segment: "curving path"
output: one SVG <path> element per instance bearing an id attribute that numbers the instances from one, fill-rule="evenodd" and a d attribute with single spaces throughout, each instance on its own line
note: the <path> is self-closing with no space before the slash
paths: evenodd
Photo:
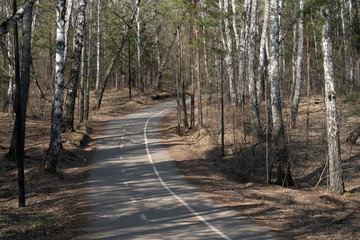
<path id="1" fill-rule="evenodd" d="M 198 239 L 279 239 L 264 228 L 253 223 L 236 212 L 225 207 L 211 200 L 205 195 L 187 183 L 181 176 L 168 153 L 162 144 L 158 129 L 159 120 L 171 112 L 175 106 L 175 102 L 166 102 L 147 108 L 110 122 L 102 137 L 97 143 L 97 148 L 92 169 L 90 173 L 86 198 L 91 207 L 91 213 L 89 217 L 89 239 L 179 239 L 183 240 Z"/>

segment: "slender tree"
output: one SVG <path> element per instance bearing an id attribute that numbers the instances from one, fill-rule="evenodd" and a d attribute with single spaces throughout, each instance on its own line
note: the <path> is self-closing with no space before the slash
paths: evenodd
<path id="1" fill-rule="evenodd" d="M 326 112 L 328 152 L 329 167 L 330 179 L 330 190 L 335 193 L 340 194 L 344 193 L 344 186 L 341 162 L 340 141 L 340 137 L 338 119 L 336 105 L 336 98 L 335 87 L 333 61 L 333 49 L 331 37 L 331 14 L 329 9 L 326 2 L 326 4 L 323 10 L 324 20 L 325 18 L 324 24 L 322 28 L 322 39 L 321 43 L 323 55 L 323 62 L 325 82 L 325 98 Z"/>
<path id="2" fill-rule="evenodd" d="M 98 91 L 99 89 L 99 85 L 101 81 L 101 71 L 100 66 L 101 56 L 101 0 L 97 0 L 97 29 L 96 48 L 96 79 L 95 90 Z"/>
<path id="3" fill-rule="evenodd" d="M 78 0 L 77 5 L 77 11 L 75 31 L 74 42 L 75 43 L 74 47 L 74 51 L 72 64 L 70 72 L 70 76 L 69 83 L 67 87 L 67 92 L 65 101 L 64 106 L 64 113 L 62 125 L 62 130 L 65 131 L 74 130 L 74 121 L 75 101 L 77 96 L 77 92 L 80 74 L 81 56 L 82 49 L 84 45 L 85 37 L 85 20 L 86 4 L 87 4 L 86 0 Z"/>
<path id="4" fill-rule="evenodd" d="M 297 43 L 298 45 L 296 61 L 296 75 L 294 93 L 291 109 L 290 118 L 290 127 L 294 127 L 296 123 L 296 118 L 298 110 L 298 108 L 300 100 L 300 93 L 303 83 L 302 85 L 303 79 L 303 68 L 304 36 L 304 28 L 303 24 L 304 12 L 303 14 L 304 8 L 304 0 L 300 0 L 299 5 L 300 17 L 298 21 L 298 39 Z"/>
<path id="5" fill-rule="evenodd" d="M 272 137 L 275 144 L 276 150 L 277 174 L 277 184 L 284 186 L 292 186 L 293 182 L 288 159 L 288 150 L 287 150 L 284 126 L 282 115 L 281 97 L 280 86 L 280 70 L 279 66 L 280 62 L 280 25 L 280 15 L 281 9 L 279 4 L 279 0 L 270 0 L 270 14 L 269 23 L 270 41 L 269 56 L 270 60 L 269 65 L 269 74 L 270 90 L 273 131 Z"/>
<path id="6" fill-rule="evenodd" d="M 58 0 L 56 10 L 57 33 L 56 44 L 56 61 L 55 65 L 56 69 L 55 81 L 54 96 L 52 104 L 51 115 L 51 130 L 50 143 L 44 163 L 44 169 L 48 172 L 55 173 L 60 152 L 61 144 L 61 129 L 63 114 L 64 85 L 64 54 L 65 40 L 64 36 L 65 14 L 65 0 Z"/>
<path id="7" fill-rule="evenodd" d="M 257 100 L 257 94 L 255 74 L 256 55 L 257 35 L 257 31 L 258 25 L 257 20 L 257 16 L 258 0 L 251 0 L 250 22 L 250 26 L 249 28 L 250 32 L 249 37 L 248 60 L 248 77 L 249 97 L 250 113 L 252 130 L 254 138 L 260 142 L 262 133 L 260 122 L 259 107 Z"/>

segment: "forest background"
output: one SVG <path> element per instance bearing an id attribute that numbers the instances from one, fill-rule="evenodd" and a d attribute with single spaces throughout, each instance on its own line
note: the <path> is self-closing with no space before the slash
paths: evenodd
<path id="1" fill-rule="evenodd" d="M 134 102 L 134 97 L 142 96 L 142 104 L 150 92 L 152 98 L 175 97 L 178 104 L 176 117 L 167 130 L 174 129 L 179 141 L 194 146 L 202 146 L 193 152 L 206 162 L 207 167 L 240 184 L 257 183 L 268 190 L 264 196 L 251 197 L 268 201 L 268 194 L 278 192 L 266 184 L 274 184 L 299 190 L 298 194 L 286 200 L 291 205 L 299 205 L 298 198 L 305 191 L 320 191 L 316 201 L 336 205 L 336 211 L 317 217 L 325 221 L 333 218 L 333 224 L 348 222 L 346 227 L 356 226 L 359 203 L 359 147 L 356 143 L 360 133 L 359 109 L 360 87 L 360 27 L 358 17 L 358 0 L 327 1 L 323 0 L 256 0 L 234 1 L 197 0 L 117 1 L 103 0 L 41 1 L 18 1 L 20 12 L 12 12 L 13 1 L 0 1 L 1 16 L 0 103 L 3 107 L 1 147 L 2 151 L 3 177 L 14 175 L 17 136 L 17 126 L 21 125 L 26 150 L 32 152 L 35 133 L 46 134 L 47 143 L 40 146 L 41 157 L 30 160 L 25 157 L 25 172 L 29 175 L 30 166 L 37 166 L 36 174 L 41 176 L 47 172 L 54 175 L 65 160 L 59 156 L 66 147 L 66 139 L 74 139 L 74 133 L 78 133 L 78 146 L 90 141 L 87 131 L 93 119 L 100 115 L 103 108 L 112 107 L 109 99 L 115 91 L 119 105 Z M 9 29 L 18 21 L 20 56 L 21 108 L 16 107 L 16 75 L 14 31 Z M 13 190 L 2 187 L 4 203 L 14 197 Z M 19 109 L 24 117 L 21 124 L 14 124 Z M 349 230 L 349 236 L 356 238 L 356 230 Z M 188 106 L 185 102 L 187 95 L 192 100 Z M 314 201 L 312 196 L 303 201 Z M 346 215 L 337 215 L 346 209 Z M 39 126 L 40 121 L 48 130 Z M 107 105 L 101 104 L 103 97 Z M 232 199 L 232 205 L 238 200 Z"/>

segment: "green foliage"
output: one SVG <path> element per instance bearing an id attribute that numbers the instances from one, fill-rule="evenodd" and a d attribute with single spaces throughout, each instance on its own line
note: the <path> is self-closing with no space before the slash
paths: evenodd
<path id="1" fill-rule="evenodd" d="M 353 193 L 349 192 L 345 192 L 343 195 L 343 196 L 348 197 L 353 197 L 356 195 Z"/>

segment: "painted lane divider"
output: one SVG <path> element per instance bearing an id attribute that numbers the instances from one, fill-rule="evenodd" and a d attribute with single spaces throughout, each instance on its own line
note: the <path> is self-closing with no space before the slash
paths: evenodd
<path id="1" fill-rule="evenodd" d="M 147 135 L 147 127 L 150 121 L 164 112 L 176 106 L 177 105 L 173 105 L 173 106 L 167 108 L 154 115 L 148 119 L 147 120 L 144 127 L 144 136 L 145 146 L 148 158 L 156 175 L 157 175 L 158 179 L 165 189 L 172 195 L 182 204 L 197 218 L 202 222 L 209 228 L 217 234 L 224 239 L 228 240 L 232 240 L 231 239 L 207 221 L 189 205 L 181 198 L 169 188 L 160 175 L 155 165 L 151 156 L 148 144 Z"/>
<path id="2" fill-rule="evenodd" d="M 147 218 L 145 214 L 140 214 L 140 216 L 141 220 L 146 221 L 147 221 Z"/>

